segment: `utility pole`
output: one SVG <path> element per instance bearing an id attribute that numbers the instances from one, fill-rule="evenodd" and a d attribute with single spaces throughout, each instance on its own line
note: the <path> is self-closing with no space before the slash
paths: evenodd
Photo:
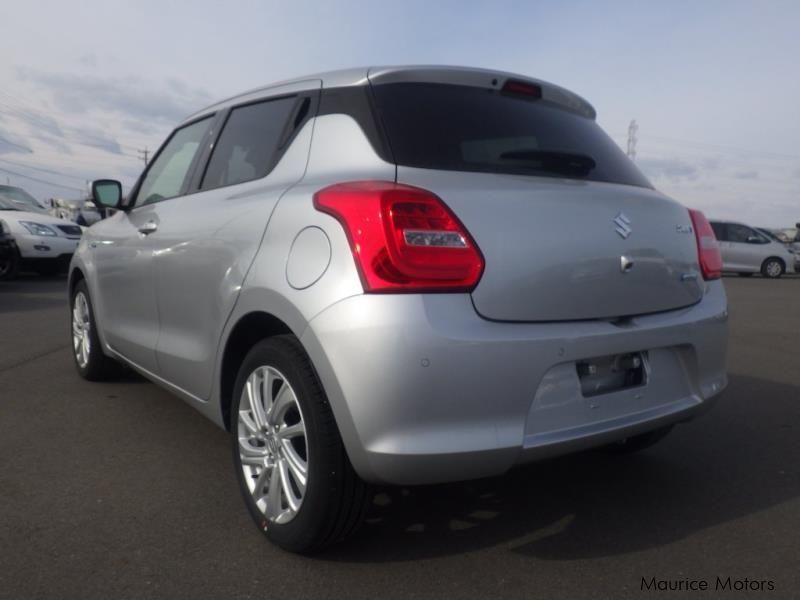
<path id="1" fill-rule="evenodd" d="M 146 149 L 138 149 L 137 152 L 142 158 L 145 165 L 146 166 L 148 165 L 149 155 L 149 151 L 147 147 L 144 148 Z"/>
<path id="2" fill-rule="evenodd" d="M 630 122 L 628 130 L 627 151 L 627 155 L 631 160 L 635 160 L 636 154 L 637 133 L 639 128 L 637 123 L 635 119 Z"/>

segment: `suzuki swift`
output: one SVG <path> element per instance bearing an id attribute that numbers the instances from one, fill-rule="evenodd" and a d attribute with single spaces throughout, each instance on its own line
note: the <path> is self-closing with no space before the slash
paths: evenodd
<path id="1" fill-rule="evenodd" d="M 570 91 L 540 80 L 488 70 L 434 67 L 394 67 L 333 72 L 277 84 L 220 102 L 189 117 L 171 134 L 125 199 L 116 180 L 94 181 L 94 202 L 118 212 L 87 230 L 72 261 L 69 278 L 74 356 L 79 373 L 89 381 L 112 378 L 124 364 L 178 395 L 231 434 L 235 471 L 249 512 L 271 541 L 290 551 L 308 552 L 345 537 L 359 525 L 370 502 L 370 484 L 425 484 L 498 475 L 519 464 L 604 444 L 631 451 L 656 443 L 674 425 L 699 414 L 726 385 L 727 302 L 720 276 L 721 261 L 714 234 L 704 215 L 660 194 L 597 125 L 593 106 Z"/>

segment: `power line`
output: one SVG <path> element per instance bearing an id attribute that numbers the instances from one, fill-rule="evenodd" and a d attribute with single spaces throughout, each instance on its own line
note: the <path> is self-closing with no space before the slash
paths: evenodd
<path id="1" fill-rule="evenodd" d="M 643 141 L 648 142 L 652 139 L 655 143 L 692 146 L 699 148 L 725 150 L 729 152 L 744 153 L 750 155 L 761 155 L 796 160 L 800 160 L 800 155 L 796 155 L 770 151 L 748 148 L 744 148 L 718 144 L 669 137 L 648 133 Z M 621 139 L 628 137 L 628 134 L 617 133 L 610 137 Z"/>
<path id="2" fill-rule="evenodd" d="M 46 180 L 34 177 L 4 168 L 0 166 L 0 171 L 19 177 L 38 182 L 39 183 L 55 187 L 66 189 L 82 193 L 86 190 L 83 189 L 56 183 Z"/>
<path id="3" fill-rule="evenodd" d="M 149 153 L 149 151 L 147 147 L 143 148 L 145 149 L 137 149 L 137 153 L 141 155 L 141 157 L 143 160 L 145 167 L 148 165 Z"/>
<path id="4" fill-rule="evenodd" d="M 8 160 L 4 158 L 0 158 L 0 162 L 1 162 L 15 166 L 46 173 L 57 175 L 63 177 L 84 181 L 87 178 L 79 176 L 67 174 L 62 172 L 57 171 L 45 168 L 33 166 Z"/>
<path id="5" fill-rule="evenodd" d="M 0 141 L 2 141 L 11 145 L 15 147 L 20 148 L 30 153 L 34 152 L 29 148 L 11 141 L 6 138 L 2 136 L 0 136 Z"/>
<path id="6" fill-rule="evenodd" d="M 55 129 L 61 133 L 60 137 L 64 138 L 75 143 L 91 147 L 97 147 L 87 143 L 74 139 L 77 130 L 74 128 L 61 126 L 54 118 L 33 109 L 10 103 L 6 100 L 0 100 L 0 113 L 3 113 L 13 118 L 20 119 L 43 130 L 51 132 Z M 138 152 L 138 147 L 121 143 L 114 140 L 120 149 L 126 149 L 131 151 Z M 5 96 L 16 100 L 22 102 L 19 98 L 13 96 L 7 92 L 0 90 L 0 97 Z M 118 152 L 117 154 L 133 158 L 140 158 L 137 154 L 133 154 L 126 152 Z M 17 144 L 13 144 L 19 147 L 24 147 Z M 31 151 L 28 147 L 24 149 Z M 65 131 L 68 135 L 64 135 Z M 13 143 L 8 140 L 8 143 Z"/>

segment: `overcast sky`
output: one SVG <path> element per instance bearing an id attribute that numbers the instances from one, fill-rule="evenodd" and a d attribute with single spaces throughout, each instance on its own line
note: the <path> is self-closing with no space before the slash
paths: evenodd
<path id="1" fill-rule="evenodd" d="M 639 123 L 637 162 L 659 189 L 713 217 L 733 218 L 768 226 L 789 226 L 800 220 L 800 1 L 786 1 L 540 2 L 398 1 L 256 2 L 84 0 L 80 3 L 3 0 L 0 45 L 0 181 L 23 186 L 40 198 L 78 196 L 87 178 L 116 177 L 131 185 L 143 167 L 136 149 L 155 150 L 177 120 L 213 101 L 276 80 L 329 69 L 378 64 L 455 64 L 508 70 L 548 80 L 576 91 L 596 106 L 599 124 L 624 148 L 630 119 Z M 67 187 L 56 187 L 21 175 Z"/>

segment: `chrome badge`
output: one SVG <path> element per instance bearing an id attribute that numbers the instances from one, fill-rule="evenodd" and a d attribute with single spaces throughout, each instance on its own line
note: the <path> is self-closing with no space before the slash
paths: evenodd
<path id="1" fill-rule="evenodd" d="M 634 265 L 634 261 L 628 257 L 624 255 L 620 257 L 620 269 L 622 273 L 628 273 L 633 269 Z"/>
<path id="2" fill-rule="evenodd" d="M 613 220 L 613 222 L 616 226 L 615 230 L 623 239 L 627 239 L 632 233 L 632 228 L 630 227 L 631 221 L 625 216 L 623 212 L 620 212 Z"/>

